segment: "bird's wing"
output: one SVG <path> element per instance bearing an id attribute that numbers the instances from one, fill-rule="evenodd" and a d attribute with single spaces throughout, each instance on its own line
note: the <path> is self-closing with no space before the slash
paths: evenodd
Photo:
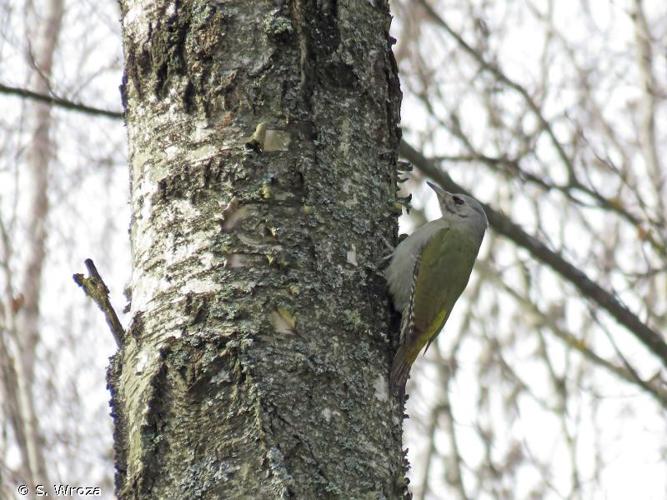
<path id="1" fill-rule="evenodd" d="M 395 249 L 392 255 L 392 259 L 385 273 L 388 285 L 396 310 L 405 316 L 404 311 L 408 305 L 414 276 L 414 271 L 417 259 L 420 255 L 424 246 L 431 238 L 433 234 L 448 226 L 446 221 L 439 219 L 440 220 L 430 222 L 422 226 L 415 231 L 407 238 L 402 241 Z"/>
<path id="2" fill-rule="evenodd" d="M 455 228 L 445 227 L 436 232 L 421 249 L 414 267 L 412 286 L 414 290 L 403 314 L 401 337 L 401 344 L 393 361 L 391 377 L 392 386 L 400 388 L 405 384 L 411 366 L 424 345 L 429 344 L 437 335 L 445 323 L 457 299 L 467 284 L 477 253 L 469 243 L 469 239 L 464 237 Z"/>
<path id="3" fill-rule="evenodd" d="M 466 234 L 452 227 L 449 231 L 438 233 L 424 249 L 421 256 L 421 264 L 419 272 L 416 277 L 413 312 L 415 320 L 413 338 L 408 337 L 407 341 L 412 342 L 416 341 L 415 335 L 426 338 L 420 344 L 420 349 L 426 342 L 434 339 L 446 321 L 456 301 L 467 285 L 477 254 L 477 249 Z"/>

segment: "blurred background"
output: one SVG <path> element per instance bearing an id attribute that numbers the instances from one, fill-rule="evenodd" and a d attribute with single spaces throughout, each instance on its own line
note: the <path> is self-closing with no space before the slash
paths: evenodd
<path id="1" fill-rule="evenodd" d="M 664 340 L 667 323 L 667 107 L 667 2 L 652 0 L 394 0 L 392 29 L 404 96 L 402 112 L 404 139 L 419 155 L 415 166 L 440 170 L 497 212 L 500 221 L 511 221 L 544 245 L 542 254 L 496 226 L 488 232 L 470 282 L 442 334 L 413 368 L 405 429 L 413 492 L 416 499 L 667 499 L 667 358 L 640 341 L 645 328 Z M 101 314 L 75 285 L 70 275 L 83 271 L 83 259 L 92 257 L 111 291 L 111 299 L 119 313 L 126 302 L 122 292 L 130 277 L 128 183 L 125 131 L 122 120 L 90 110 L 45 105 L 25 90 L 119 113 L 122 61 L 118 4 L 88 0 L 0 0 L 0 472 L 0 498 L 15 498 L 17 484 L 36 474 L 53 482 L 100 486 L 108 499 L 113 495 L 112 437 L 104 370 L 116 347 Z M 415 168 L 402 189 L 413 194 L 412 209 L 400 219 L 403 233 L 440 214 L 423 170 Z M 610 313 L 625 305 L 639 325 L 636 329 L 620 325 Z M 568 262 L 579 274 L 564 276 L 553 262 Z M 588 285 L 586 278 L 608 294 L 603 297 Z"/>

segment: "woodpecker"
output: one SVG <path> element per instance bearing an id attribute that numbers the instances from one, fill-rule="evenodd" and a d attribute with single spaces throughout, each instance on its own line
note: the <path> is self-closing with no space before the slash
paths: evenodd
<path id="1" fill-rule="evenodd" d="M 395 309 L 402 314 L 399 346 L 393 361 L 390 376 L 390 385 L 393 391 L 402 397 L 411 366 L 424 346 L 428 347 L 444 326 L 456 302 L 467 284 L 488 224 L 486 214 L 479 202 L 467 195 L 450 193 L 429 182 L 429 186 L 437 195 L 442 214 L 441 218 L 426 223 L 397 245 L 392 254 L 390 263 L 385 273 Z"/>

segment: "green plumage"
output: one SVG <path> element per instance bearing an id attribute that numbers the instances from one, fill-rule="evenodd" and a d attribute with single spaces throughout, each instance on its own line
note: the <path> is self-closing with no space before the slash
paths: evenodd
<path id="1" fill-rule="evenodd" d="M 435 339 L 449 317 L 455 303 L 467 285 L 480 245 L 461 228 L 443 228 L 434 235 L 423 248 L 413 271 L 414 291 L 402 322 L 401 340 L 402 344 L 396 355 L 392 366 L 391 379 L 392 386 L 398 387 L 404 384 L 412 364 L 423 347 Z"/>

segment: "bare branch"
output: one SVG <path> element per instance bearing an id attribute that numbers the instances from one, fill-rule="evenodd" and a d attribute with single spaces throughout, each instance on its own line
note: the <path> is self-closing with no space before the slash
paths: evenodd
<path id="1" fill-rule="evenodd" d="M 500 275 L 492 270 L 491 266 L 484 262 L 477 262 L 483 268 L 485 277 L 493 280 L 518 303 L 540 319 L 543 324 L 558 338 L 569 347 L 577 351 L 590 362 L 607 370 L 626 382 L 635 385 L 648 392 L 663 408 L 667 409 L 667 392 L 657 385 L 653 385 L 642 380 L 633 368 L 622 356 L 617 349 L 617 353 L 623 362 L 625 368 L 617 365 L 601 357 L 588 346 L 584 339 L 579 338 L 559 326 L 557 322 L 533 303 L 501 279 Z M 614 344 L 608 331 L 604 329 L 609 340 Z M 603 324 L 593 317 L 600 327 L 604 328 Z"/>
<path id="2" fill-rule="evenodd" d="M 66 109 L 76 111 L 95 116 L 102 116 L 115 119 L 122 119 L 125 113 L 97 108 L 58 97 L 44 94 L 21 88 L 9 86 L 0 83 L 0 93 L 18 96 L 24 98 L 31 99 L 46 103 Z"/>
<path id="3" fill-rule="evenodd" d="M 641 123 L 639 129 L 640 139 L 644 158 L 654 182 L 658 193 L 658 203 L 661 209 L 659 213 L 664 213 L 663 197 L 665 181 L 657 145 L 656 120 L 655 113 L 658 108 L 656 100 L 656 83 L 653 73 L 653 56 L 651 42 L 651 35 L 642 3 L 642 0 L 635 0 L 632 16 L 635 27 L 635 36 L 637 48 L 637 60 L 641 81 L 642 96 L 641 101 Z"/>
<path id="4" fill-rule="evenodd" d="M 118 347 L 121 347 L 124 338 L 125 332 L 109 299 L 109 290 L 99 274 L 96 267 L 91 259 L 86 259 L 85 264 L 90 276 L 87 278 L 80 274 L 74 274 L 73 279 L 98 306 L 105 316 L 106 321 L 109 327 Z"/>
<path id="5" fill-rule="evenodd" d="M 524 87 L 511 79 L 495 65 L 487 61 L 455 31 L 450 26 L 441 16 L 439 16 L 425 0 L 419 0 L 420 5 L 425 9 L 429 16 L 451 36 L 455 39 L 459 46 L 477 62 L 482 69 L 491 73 L 497 80 L 518 93 L 524 100 L 539 122 L 541 127 L 545 130 L 551 141 L 559 157 L 572 177 L 574 177 L 574 166 L 571 159 L 567 154 L 562 146 L 549 122 L 544 116 L 539 106 Z"/>
<path id="6" fill-rule="evenodd" d="M 424 0 L 420 0 L 420 4 L 424 7 L 428 15 L 451 36 L 455 39 L 459 46 L 477 62 L 482 69 L 492 74 L 496 80 L 510 88 L 519 94 L 540 124 L 541 129 L 546 132 L 568 174 L 568 180 L 565 185 L 557 186 L 552 186 L 565 194 L 568 198 L 577 203 L 581 204 L 577 198 L 573 196 L 572 191 L 577 191 L 588 196 L 597 203 L 599 207 L 616 213 L 630 224 L 639 227 L 641 223 L 640 219 L 625 209 L 615 200 L 608 199 L 597 191 L 586 186 L 577 178 L 574 162 L 566 152 L 563 146 L 556 136 L 553 128 L 542 112 L 540 106 L 524 87 L 509 77 L 498 67 L 489 61 L 450 27 L 448 23 L 431 8 Z M 655 143 L 655 127 L 653 114 L 647 112 L 645 132 L 643 136 L 647 144 L 646 148 L 649 152 L 647 160 L 652 167 L 653 172 L 660 172 Z M 460 128 L 454 127 L 452 131 L 464 144 L 471 154 L 482 156 L 482 162 L 490 166 L 489 158 L 477 152 L 467 139 Z M 647 232 L 647 239 L 657 251 L 663 255 L 667 255 L 667 249 L 653 238 L 651 234 Z M 526 178 L 546 189 L 547 188 L 535 175 Z M 649 71 L 642 67 L 645 75 Z M 650 110 L 655 106 L 645 106 Z M 646 95 L 651 95 L 649 89 Z M 655 104 L 650 100 L 649 105 Z M 435 116 L 431 107 L 430 112 Z M 648 57 L 644 55 L 643 60 Z"/>

